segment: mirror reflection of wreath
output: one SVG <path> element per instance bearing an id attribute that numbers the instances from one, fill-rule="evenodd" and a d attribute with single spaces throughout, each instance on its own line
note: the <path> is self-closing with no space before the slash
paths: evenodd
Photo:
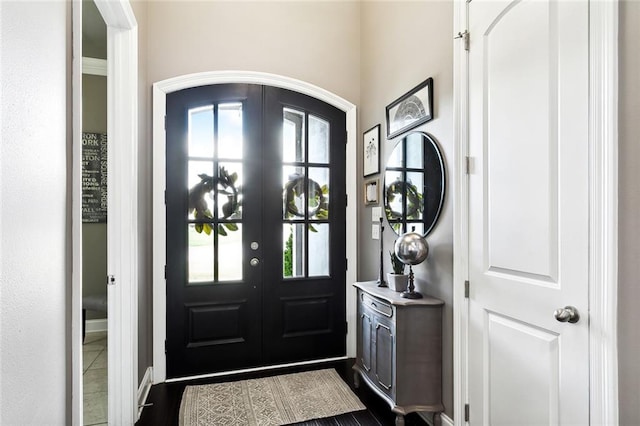
<path id="1" fill-rule="evenodd" d="M 211 193 L 216 187 L 218 195 L 226 196 L 227 200 L 221 207 L 222 215 L 221 219 L 228 219 L 240 216 L 241 201 L 240 203 L 241 188 L 235 186 L 238 176 L 235 172 L 231 174 L 222 166 L 220 165 L 217 178 L 206 174 L 199 174 L 201 181 L 195 185 L 189 190 L 188 199 L 188 210 L 189 214 L 193 213 L 194 220 L 213 220 L 214 217 L 204 196 Z M 238 231 L 238 226 L 234 223 L 224 223 L 214 227 L 209 223 L 195 223 L 195 229 L 199 234 L 203 231 L 209 236 L 212 230 L 220 235 L 227 235 L 226 230 L 233 231 Z"/>
<path id="2" fill-rule="evenodd" d="M 328 194 L 329 190 L 327 185 L 320 186 L 317 182 L 312 179 L 307 179 L 308 185 L 308 195 L 307 192 L 307 185 L 305 185 L 305 176 L 298 174 L 292 174 L 285 185 L 283 195 L 285 219 L 298 218 L 304 218 L 305 214 L 304 209 L 300 210 L 297 202 L 305 195 L 307 195 L 308 211 L 308 217 L 323 220 L 328 219 Z M 317 232 L 310 223 L 308 228 L 313 232 Z"/>
<path id="3" fill-rule="evenodd" d="M 402 211 L 398 212 L 392 209 L 391 205 L 396 198 L 402 199 L 402 195 L 406 193 L 406 219 L 419 219 L 424 210 L 423 195 L 418 191 L 416 186 L 412 183 L 397 179 L 386 188 L 386 199 L 385 210 L 387 218 L 394 220 L 403 219 Z"/>

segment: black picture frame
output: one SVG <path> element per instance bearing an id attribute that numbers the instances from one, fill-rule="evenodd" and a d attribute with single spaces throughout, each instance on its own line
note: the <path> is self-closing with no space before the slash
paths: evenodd
<path id="1" fill-rule="evenodd" d="M 387 139 L 391 139 L 433 119 L 433 79 L 430 77 L 394 101 L 386 107 Z"/>
<path id="2" fill-rule="evenodd" d="M 363 133 L 363 176 L 366 177 L 379 173 L 380 169 L 380 124 L 378 124 Z"/>

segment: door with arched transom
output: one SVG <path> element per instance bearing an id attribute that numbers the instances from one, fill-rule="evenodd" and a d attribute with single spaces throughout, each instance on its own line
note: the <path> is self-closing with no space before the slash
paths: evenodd
<path id="1" fill-rule="evenodd" d="M 346 355 L 345 285 L 346 258 L 345 247 L 345 151 L 346 137 L 344 112 L 314 98 L 284 89 L 250 84 L 222 84 L 186 89 L 167 95 L 166 137 L 167 291 L 167 377 L 172 378 Z"/>

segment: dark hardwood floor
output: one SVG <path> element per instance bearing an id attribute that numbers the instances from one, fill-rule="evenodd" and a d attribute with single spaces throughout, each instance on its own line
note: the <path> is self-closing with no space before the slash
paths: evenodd
<path id="1" fill-rule="evenodd" d="M 234 375 L 216 378 L 204 379 L 175 383 L 166 383 L 152 386 L 146 404 L 153 404 L 144 408 L 140 419 L 135 425 L 142 426 L 173 426 L 178 425 L 179 410 L 182 394 L 186 386 L 240 380 L 310 370 L 328 368 L 335 368 L 338 373 L 351 388 L 368 410 L 350 413 L 330 418 L 309 421 L 295 424 L 299 426 L 354 426 L 358 425 L 367 426 L 371 425 L 386 426 L 395 424 L 395 414 L 391 412 L 389 405 L 363 383 L 357 390 L 354 386 L 352 365 L 353 359 L 349 360 L 305 366 Z M 405 417 L 406 426 L 423 426 L 427 424 L 417 413 L 411 413 Z"/>

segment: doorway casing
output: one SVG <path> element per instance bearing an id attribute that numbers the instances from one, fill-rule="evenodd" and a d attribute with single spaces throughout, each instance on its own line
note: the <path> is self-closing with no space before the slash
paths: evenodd
<path id="1" fill-rule="evenodd" d="M 129 0 L 94 0 L 107 27 L 108 83 L 107 97 L 108 172 L 107 275 L 114 277 L 113 285 L 109 285 L 107 290 L 108 306 L 108 419 L 110 424 L 133 425 L 138 417 L 137 397 L 138 379 L 137 369 L 138 357 L 138 219 L 137 215 L 138 121 L 138 44 L 137 23 Z M 73 425 L 83 425 L 82 340 L 82 168 L 81 164 L 82 150 L 81 136 L 82 130 L 82 53 L 81 36 L 73 38 L 73 143 L 72 188 L 72 323 L 71 331 L 72 359 L 71 419 Z M 82 0 L 73 2 L 73 34 L 82 34 Z"/>
<path id="2" fill-rule="evenodd" d="M 217 84 L 235 83 L 264 85 L 287 89 L 310 96 L 325 102 L 345 112 L 347 132 L 346 165 L 356 165 L 356 109 L 355 105 L 328 91 L 311 84 L 298 80 L 273 74 L 247 71 L 212 71 L 181 76 L 157 82 L 153 86 L 153 288 L 153 384 L 161 383 L 166 380 L 166 361 L 165 350 L 166 328 L 166 284 L 164 272 L 166 261 L 166 234 L 165 230 L 166 218 L 164 199 L 166 176 L 166 140 L 164 123 L 166 108 L 166 94 L 189 88 Z M 349 330 L 355 330 L 356 319 L 355 306 L 355 293 L 350 284 L 356 281 L 357 246 L 356 173 L 346 173 L 346 190 L 348 197 L 346 216 L 347 227 L 346 244 L 347 262 L 351 265 L 346 274 L 346 299 L 347 309 L 346 316 Z M 355 356 L 355 334 L 351 333 L 347 335 L 347 356 Z"/>

